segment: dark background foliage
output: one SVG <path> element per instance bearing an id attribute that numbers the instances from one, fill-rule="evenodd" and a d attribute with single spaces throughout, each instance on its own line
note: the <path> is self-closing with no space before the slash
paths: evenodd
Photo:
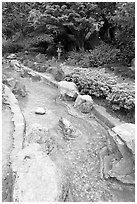
<path id="1" fill-rule="evenodd" d="M 112 53 L 118 52 L 112 61 L 116 60 L 122 62 L 123 64 L 130 65 L 131 61 L 134 57 L 135 53 L 135 48 L 134 44 L 135 40 L 135 3 L 133 2 L 120 3 L 116 2 L 2 2 L 2 22 L 3 44 L 3 53 L 8 52 L 15 52 L 23 50 L 35 50 L 38 52 L 44 53 L 48 55 L 57 55 L 56 50 L 58 46 L 59 42 L 61 42 L 63 54 L 66 54 L 71 51 L 79 52 L 84 51 L 92 53 L 90 50 L 97 50 L 97 46 L 100 52 L 100 44 L 105 43 L 104 52 L 101 48 L 102 56 L 106 51 L 106 45 L 109 45 L 107 50 L 115 48 Z M 90 64 L 92 62 L 86 62 Z"/>

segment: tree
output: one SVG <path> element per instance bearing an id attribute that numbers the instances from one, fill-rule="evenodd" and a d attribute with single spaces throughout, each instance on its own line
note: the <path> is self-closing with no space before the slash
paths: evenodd
<path id="1" fill-rule="evenodd" d="M 84 44 L 85 40 L 96 30 L 95 22 L 96 24 L 95 14 L 96 4 L 94 3 L 69 2 L 61 3 L 63 2 L 61 2 L 57 2 L 52 3 L 47 3 L 43 4 L 44 10 L 45 8 L 44 12 L 40 12 L 40 10 L 34 10 L 30 12 L 29 20 L 36 30 L 41 30 L 42 32 L 46 32 L 51 34 L 53 35 L 55 40 L 59 38 L 60 38 L 61 42 L 63 38 L 67 39 L 67 41 L 74 45 L 75 48 L 80 49 L 84 49 Z"/>
<path id="2" fill-rule="evenodd" d="M 122 2 L 118 3 L 117 4 L 117 8 L 115 11 L 115 15 L 111 17 L 112 20 L 117 27 L 118 29 L 115 36 L 116 36 L 116 46 L 120 49 L 121 49 L 122 58 L 129 66 L 131 61 L 135 56 L 135 3 L 133 2 L 120 3 Z"/>
<path id="3" fill-rule="evenodd" d="M 29 12 L 31 9 L 31 5 L 30 3 L 18 2 L 3 2 L 2 5 L 2 30 L 5 35 L 7 35 L 7 37 L 11 37 L 16 33 L 26 34 L 25 33 L 25 29 L 26 31 L 27 26 L 29 26 L 27 17 L 28 19 Z"/>

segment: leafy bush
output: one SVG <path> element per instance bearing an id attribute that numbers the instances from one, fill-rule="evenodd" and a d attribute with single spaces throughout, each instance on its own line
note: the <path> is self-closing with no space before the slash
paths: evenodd
<path id="1" fill-rule="evenodd" d="M 73 66 L 77 65 L 83 67 L 90 67 L 89 54 L 91 53 L 82 51 L 78 52 L 72 51 L 70 52 L 69 52 L 67 60 L 67 63 L 72 65 Z"/>
<path id="2" fill-rule="evenodd" d="M 116 110 L 120 110 L 118 109 L 123 108 L 129 110 L 136 108 L 135 107 L 135 88 L 133 84 L 121 83 L 122 84 L 117 84 L 113 87 L 111 93 L 106 97 L 107 101 L 111 104 L 113 109 Z"/>
<path id="3" fill-rule="evenodd" d="M 105 43 L 100 43 L 102 44 L 98 46 L 92 51 L 90 51 L 89 60 L 90 58 L 90 65 L 91 67 L 95 67 L 102 66 L 102 65 L 116 62 L 118 59 L 117 57 L 120 51 L 121 50 L 115 49 L 117 48 L 112 47 L 109 45 Z"/>
<path id="4" fill-rule="evenodd" d="M 19 52 L 23 50 L 23 48 L 22 44 L 13 42 L 12 40 L 6 40 L 8 41 L 4 41 L 2 44 L 2 52 L 3 54 L 8 53 L 14 53 Z"/>
<path id="5" fill-rule="evenodd" d="M 113 110 L 117 110 L 123 108 L 127 110 L 130 110 L 135 108 L 135 88 L 133 83 L 130 84 L 126 83 L 117 83 L 117 78 L 114 74 L 110 74 L 105 72 L 105 69 L 89 69 L 79 68 L 75 68 L 73 72 L 68 76 L 66 76 L 65 80 L 69 81 L 73 81 L 77 86 L 81 94 L 87 94 L 92 96 L 101 97 L 105 98 L 110 105 L 112 106 Z"/>
<path id="6" fill-rule="evenodd" d="M 120 57 L 126 64 L 128 66 L 130 66 L 131 61 L 134 57 L 135 59 L 135 2 L 127 2 L 121 3 L 123 2 L 117 2 L 116 7 L 117 8 L 115 14 L 115 15 L 110 17 L 113 22 L 113 26 L 114 25 L 118 28 L 116 32 L 115 33 L 115 45 L 121 50 Z"/>
<path id="7" fill-rule="evenodd" d="M 109 46 L 109 45 L 102 42 L 101 45 L 97 46 L 96 47 L 94 50 L 90 50 L 90 52 L 81 52 L 83 51 L 77 52 L 71 51 L 68 56 L 67 63 L 71 64 L 72 65 L 78 65 L 84 67 L 96 67 L 101 66 L 105 64 L 113 63 L 117 61 L 118 61 L 118 57 L 120 50 L 117 49 L 113 47 Z"/>

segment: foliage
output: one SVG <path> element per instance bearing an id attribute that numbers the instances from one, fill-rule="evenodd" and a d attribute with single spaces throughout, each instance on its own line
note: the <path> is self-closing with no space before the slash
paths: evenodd
<path id="1" fill-rule="evenodd" d="M 107 99 L 107 101 L 111 104 L 113 109 L 116 110 L 120 110 L 118 109 L 123 108 L 127 110 L 130 110 L 135 108 L 135 86 L 134 88 L 133 84 L 121 83 L 122 84 L 117 84 L 112 88 L 111 92 L 106 99 Z"/>
<path id="2" fill-rule="evenodd" d="M 52 36 L 53 34 L 56 41 L 56 39 L 60 40 L 65 46 L 65 43 L 62 38 L 63 35 L 64 40 L 66 39 L 73 48 L 84 48 L 84 42 L 87 37 L 87 33 L 89 38 L 92 33 L 96 30 L 95 22 L 96 24 L 95 14 L 96 4 L 94 3 L 69 2 L 65 2 L 63 3 L 59 2 L 55 2 L 53 3 L 45 3 L 44 7 L 45 9 L 43 13 L 38 10 L 34 10 L 30 12 L 29 20 L 32 25 L 33 25 L 35 29 L 38 29 L 46 31 L 48 33 L 52 33 Z"/>
<path id="3" fill-rule="evenodd" d="M 117 83 L 117 78 L 114 74 L 110 75 L 110 74 L 105 72 L 105 69 L 89 69 L 79 68 L 75 68 L 73 72 L 70 75 L 66 76 L 65 80 L 69 81 L 73 81 L 77 86 L 81 94 L 87 94 L 92 96 L 93 95 L 97 97 L 102 97 L 106 99 L 112 107 L 114 110 L 124 108 L 125 110 L 129 110 L 134 109 L 135 105 L 135 89 L 134 84 L 122 83 Z"/>
<path id="4" fill-rule="evenodd" d="M 71 65 L 78 65 L 84 67 L 95 67 L 102 66 L 102 65 L 116 62 L 118 59 L 118 57 L 120 50 L 116 49 L 116 48 L 111 46 L 107 44 L 102 42 L 102 44 L 98 46 L 93 50 L 90 50 L 90 52 L 70 52 L 67 61 L 69 63 L 71 63 Z"/>
<path id="5" fill-rule="evenodd" d="M 3 2 L 2 5 L 2 28 L 3 34 L 4 32 L 6 36 L 11 38 L 16 32 L 20 32 L 20 34 L 23 34 L 28 26 L 29 26 L 27 17 L 28 17 L 29 12 L 31 9 L 31 3 L 17 2 Z"/>
<path id="6" fill-rule="evenodd" d="M 35 34 L 33 33 L 30 37 L 30 35 L 26 38 L 22 39 L 24 40 L 19 41 L 22 45 L 24 48 L 24 50 L 28 50 L 32 48 L 37 48 L 38 50 L 38 47 L 41 52 L 42 50 L 42 48 L 44 53 L 44 49 L 45 51 L 47 47 L 48 48 L 49 44 L 52 44 L 53 42 L 53 40 L 52 36 L 51 36 L 47 34 L 41 34 L 35 33 Z"/>
<path id="7" fill-rule="evenodd" d="M 115 34 L 116 42 L 116 46 L 121 50 L 121 54 L 120 58 L 125 61 L 129 66 L 131 62 L 131 61 L 135 56 L 135 2 L 127 2 L 123 3 L 119 2 L 118 4 L 117 2 L 117 8 L 114 16 L 111 16 L 111 19 L 118 29 L 116 33 Z"/>
<path id="8" fill-rule="evenodd" d="M 96 33 L 98 38 L 100 29 L 103 29 L 104 33 L 109 31 L 109 29 L 113 28 L 114 41 L 110 40 L 109 43 L 114 45 L 117 49 L 121 49 L 118 58 L 122 61 L 129 65 L 131 61 L 135 54 L 134 42 L 135 40 L 135 3 L 133 2 L 64 2 L 2 2 L 2 33 L 7 39 L 11 39 L 15 42 L 19 43 L 25 41 L 23 47 L 28 45 L 28 49 L 35 46 L 34 44 L 40 45 L 40 47 L 45 46 L 45 50 L 51 54 L 55 54 L 55 50 L 57 49 L 59 42 L 61 42 L 63 51 L 67 52 L 75 49 L 76 51 L 88 49 L 88 50 L 92 49 L 92 42 L 94 33 Z M 85 66 L 89 66 L 87 60 L 88 57 L 84 56 L 84 59 L 82 63 Z M 105 21 L 109 22 L 108 23 L 108 30 L 105 30 Z M 99 61 L 99 65 L 102 63 L 99 56 Z M 89 45 L 87 49 L 86 47 L 87 43 Z M 91 58 L 95 58 L 93 53 L 93 57 L 89 56 Z M 97 50 L 94 51 L 98 54 Z M 115 55 L 115 51 L 112 55 Z M 31 37 L 32 39 L 30 43 Z"/>
<path id="9" fill-rule="evenodd" d="M 78 66 L 86 67 L 90 67 L 89 54 L 89 52 L 85 52 L 81 51 L 78 52 L 74 51 L 70 51 L 68 54 L 68 56 L 66 62 L 67 63 L 70 65 L 75 66 L 75 65 Z"/>
<path id="10" fill-rule="evenodd" d="M 9 40 L 2 40 L 2 52 L 3 54 L 8 53 L 14 53 L 19 52 L 23 50 L 23 45 L 21 43 L 17 43 L 13 41 Z"/>

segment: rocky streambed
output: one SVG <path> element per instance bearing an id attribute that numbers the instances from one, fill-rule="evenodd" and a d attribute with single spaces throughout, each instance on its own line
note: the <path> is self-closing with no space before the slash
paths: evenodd
<path id="1" fill-rule="evenodd" d="M 21 97 L 16 91 L 15 93 L 18 99 L 20 107 L 26 121 L 26 133 L 23 144 L 24 148 L 17 157 L 13 165 L 13 169 L 16 173 L 16 179 L 14 191 L 14 201 L 46 201 L 45 198 L 49 201 L 60 201 L 83 202 L 100 202 L 98 201 L 106 202 L 110 201 L 119 202 L 133 202 L 135 199 L 135 190 L 134 185 L 125 184 L 115 179 L 107 179 L 101 178 L 100 157 L 100 152 L 103 147 L 107 145 L 107 140 L 108 132 L 93 115 L 90 118 L 76 110 L 75 109 L 75 114 L 71 114 L 67 107 L 61 100 L 57 103 L 58 93 L 58 89 L 35 77 L 26 76 L 21 78 L 19 74 L 17 78 L 26 88 L 26 93 L 25 97 Z M 49 174 L 51 183 L 48 190 L 48 183 L 46 183 L 44 175 L 46 175 L 45 170 L 43 174 L 42 168 L 46 168 L 46 161 L 48 166 L 54 167 L 53 173 Z M 28 188 L 26 187 L 25 178 L 29 178 L 29 174 L 31 177 L 30 182 L 32 182 L 32 186 Z M 44 109 L 46 113 L 36 114 L 36 110 L 40 107 Z M 48 155 L 48 157 L 52 162 L 43 159 L 43 154 Z M 47 187 L 47 191 L 50 190 L 44 198 L 45 191 L 45 187 Z M 72 104 L 68 102 L 70 109 Z M 34 174 L 39 171 L 42 174 Z M 57 177 L 58 171 L 61 176 Z M 52 197 L 51 199 L 50 192 L 52 190 Z M 21 194 L 21 189 L 25 193 Z M 30 166 L 35 167 L 30 169 Z M 12 72 L 16 72 L 14 69 Z"/>

